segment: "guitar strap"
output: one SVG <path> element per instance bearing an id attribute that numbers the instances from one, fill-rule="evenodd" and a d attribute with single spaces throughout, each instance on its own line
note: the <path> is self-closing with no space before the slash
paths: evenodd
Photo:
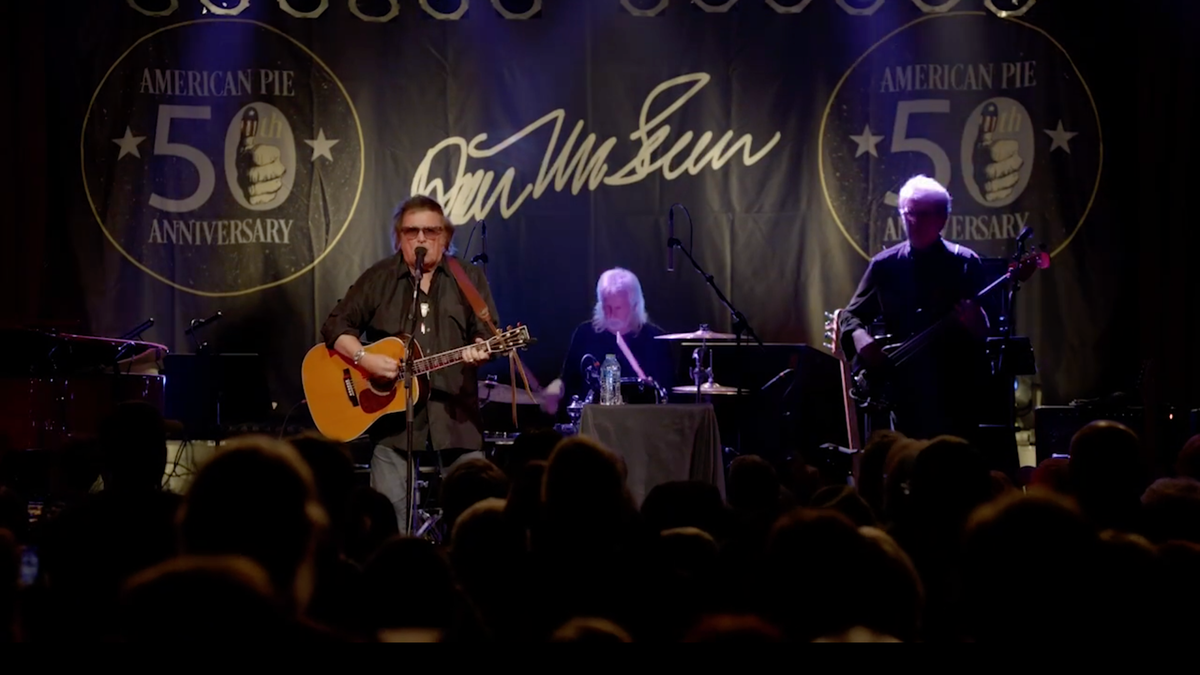
<path id="1" fill-rule="evenodd" d="M 466 298 L 476 315 L 489 329 L 494 336 L 501 333 L 493 322 L 491 317 L 489 308 L 479 292 L 466 273 L 458 259 L 452 256 L 446 256 L 447 264 L 457 283 L 460 290 Z M 519 370 L 524 387 L 530 398 L 534 399 L 525 370 L 514 349 L 509 352 L 510 368 L 510 381 L 515 384 L 517 371 Z M 515 429 L 517 426 L 517 410 L 515 388 L 512 397 L 512 418 Z"/>

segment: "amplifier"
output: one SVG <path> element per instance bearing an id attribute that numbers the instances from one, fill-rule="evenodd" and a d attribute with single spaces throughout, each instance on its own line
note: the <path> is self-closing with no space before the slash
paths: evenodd
<path id="1" fill-rule="evenodd" d="M 1080 429 L 1092 421 L 1101 420 L 1117 421 L 1129 427 L 1141 437 L 1145 432 L 1145 409 L 1139 406 L 1129 406 L 1118 408 L 1098 406 L 1040 406 L 1035 410 L 1036 455 L 1038 464 L 1055 454 L 1068 455 L 1071 439 Z M 1168 408 L 1159 413 L 1160 436 L 1159 447 L 1154 449 L 1154 456 L 1160 465 L 1156 470 L 1167 469 L 1172 466 L 1179 451 L 1190 436 L 1200 432 L 1200 409 L 1179 411 Z"/>

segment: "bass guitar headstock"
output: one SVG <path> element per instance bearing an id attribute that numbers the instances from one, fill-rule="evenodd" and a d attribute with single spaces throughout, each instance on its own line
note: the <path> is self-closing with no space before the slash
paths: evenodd
<path id="1" fill-rule="evenodd" d="M 1010 262 L 1008 273 L 1010 278 L 1022 283 L 1026 281 L 1039 269 L 1047 269 L 1050 265 L 1050 254 L 1035 246 L 1033 250 L 1016 261 Z"/>

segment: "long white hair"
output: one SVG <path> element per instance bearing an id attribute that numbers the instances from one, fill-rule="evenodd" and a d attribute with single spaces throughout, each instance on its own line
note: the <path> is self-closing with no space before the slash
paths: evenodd
<path id="1" fill-rule="evenodd" d="M 596 332 L 603 332 L 606 328 L 606 321 L 603 306 L 605 296 L 620 292 L 626 293 L 632 309 L 632 332 L 637 333 L 649 321 L 641 286 L 637 276 L 627 269 L 617 267 L 610 269 L 601 274 L 597 283 L 596 292 L 597 300 L 593 311 L 592 325 Z"/>

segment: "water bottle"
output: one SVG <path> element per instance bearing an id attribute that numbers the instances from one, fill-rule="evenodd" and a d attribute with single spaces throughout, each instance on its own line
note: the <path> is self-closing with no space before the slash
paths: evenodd
<path id="1" fill-rule="evenodd" d="M 617 405 L 621 403 L 620 392 L 620 385 L 621 379 L 620 366 L 614 354 L 607 354 L 601 368 L 601 387 L 600 404 L 605 405 Z"/>

